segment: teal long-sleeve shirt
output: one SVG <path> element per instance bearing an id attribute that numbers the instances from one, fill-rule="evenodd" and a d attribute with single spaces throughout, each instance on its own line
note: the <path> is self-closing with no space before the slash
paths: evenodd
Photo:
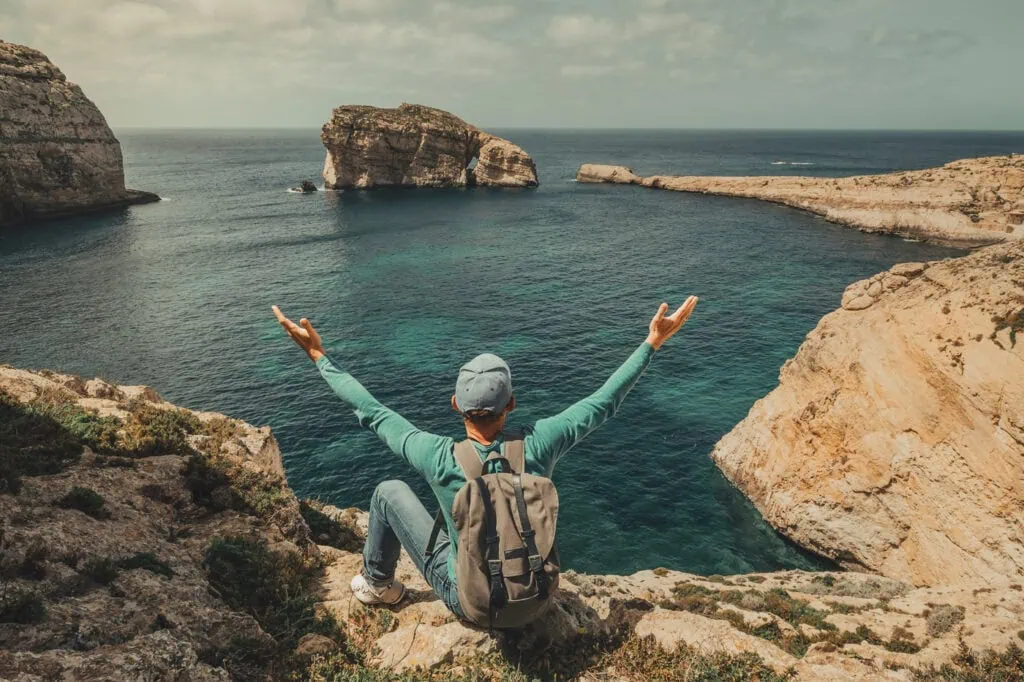
<path id="1" fill-rule="evenodd" d="M 439 502 L 453 549 L 449 556 L 448 571 L 454 582 L 457 541 L 451 510 L 455 497 L 466 481 L 453 453 L 455 439 L 420 430 L 403 417 L 379 402 L 353 376 L 339 369 L 325 355 L 315 363 L 321 374 L 335 393 L 355 412 L 360 425 L 371 430 L 391 449 L 425 478 Z M 630 356 L 596 392 L 554 416 L 542 419 L 523 429 L 526 473 L 550 477 L 555 465 L 562 456 L 614 414 L 650 362 L 655 350 L 646 341 L 634 351 Z M 500 435 L 489 445 L 473 442 L 482 461 L 492 452 L 501 448 L 504 439 Z"/>

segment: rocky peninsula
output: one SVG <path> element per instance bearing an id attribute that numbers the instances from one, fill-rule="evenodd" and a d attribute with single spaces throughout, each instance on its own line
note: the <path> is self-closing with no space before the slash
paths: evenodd
<path id="1" fill-rule="evenodd" d="M 639 176 L 627 167 L 595 164 L 582 164 L 577 174 L 577 182 L 631 184 L 658 189 L 759 199 L 802 209 L 822 216 L 829 221 L 854 227 L 867 232 L 887 233 L 951 246 L 973 248 L 1024 236 L 1024 155 L 1011 155 L 959 160 L 934 169 L 842 178 L 822 177 L 764 176 L 759 177 Z"/>
<path id="2" fill-rule="evenodd" d="M 327 152 L 323 173 L 326 189 L 368 189 L 378 187 L 536 187 L 538 183 L 535 163 L 525 151 L 508 140 L 489 134 L 442 110 L 415 104 L 404 104 L 394 109 L 348 105 L 334 109 L 331 119 L 323 126 L 321 138 Z"/>
<path id="3" fill-rule="evenodd" d="M 95 105 L 43 53 L 28 47 L 0 41 L 0 226 L 59 216 L 103 210 L 160 200 L 156 194 L 126 189 L 120 144 Z"/>
<path id="4" fill-rule="evenodd" d="M 352 596 L 348 582 L 358 568 L 367 515 L 296 498 L 285 480 L 279 447 L 271 432 L 222 415 L 178 409 L 149 388 L 0 366 L 0 678 L 17 682 L 125 680 L 372 680 L 377 681 L 444 680 L 525 682 L 536 679 L 624 681 L 714 679 L 755 680 L 918 680 L 1018 672 L 1024 664 L 1024 592 L 1019 579 L 971 581 L 967 576 L 925 587 L 865 573 L 789 571 L 729 576 L 697 576 L 656 567 L 626 577 L 564 573 L 556 605 L 542 621 L 519 632 L 491 633 L 458 623 L 430 591 L 404 553 L 398 570 L 412 596 L 394 609 L 365 609 Z M 831 539 L 843 547 L 842 532 L 856 533 L 853 520 Z M 936 516 L 950 510 L 946 499 L 934 499 Z M 887 305 L 884 295 L 871 307 Z"/>

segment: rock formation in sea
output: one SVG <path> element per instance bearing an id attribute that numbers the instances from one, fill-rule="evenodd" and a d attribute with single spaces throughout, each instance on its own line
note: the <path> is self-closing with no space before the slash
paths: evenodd
<path id="1" fill-rule="evenodd" d="M 1024 155 L 1012 155 L 959 160 L 934 169 L 842 178 L 775 176 L 747 177 L 659 176 L 639 177 L 631 169 L 620 166 L 583 164 L 576 175 L 579 182 L 635 184 L 650 188 L 761 199 L 810 211 L 832 222 L 848 225 L 869 232 L 889 233 L 920 240 L 960 247 L 975 247 L 996 243 L 1009 238 L 1024 238 Z"/>
<path id="2" fill-rule="evenodd" d="M 100 210 L 159 200 L 158 195 L 125 189 L 121 146 L 98 109 L 43 53 L 28 47 L 0 41 L 0 226 L 43 218 Z"/>
<path id="3" fill-rule="evenodd" d="M 1011 240 L 961 258 L 929 263 L 905 263 L 850 286 L 842 297 L 842 308 L 824 317 L 781 371 L 777 388 L 755 404 L 746 418 L 718 443 L 712 456 L 725 475 L 752 500 L 769 522 L 792 539 L 853 569 L 866 570 L 918 585 L 978 583 L 996 585 L 1024 580 L 1024 240 Z"/>
<path id="4" fill-rule="evenodd" d="M 1000 584 L 963 580 L 927 587 L 862 573 L 786 571 L 727 576 L 699 576 L 658 568 L 621 577 L 564 573 L 556 603 L 541 622 L 518 632 L 492 633 L 459 623 L 430 592 L 403 551 L 397 575 L 410 588 L 410 598 L 394 609 L 366 609 L 354 599 L 348 583 L 359 567 L 367 514 L 296 499 L 284 478 L 280 450 L 271 432 L 225 416 L 179 409 L 148 388 L 0 366 L 0 678 L 24 682 L 47 680 L 325 680 L 348 679 L 510 680 L 543 679 L 629 681 L 674 679 L 734 679 L 861 680 L 906 680 L 944 663 L 970 680 L 1020 669 L 1024 655 L 1015 645 L 1024 615 L 1021 580 Z M 889 276 L 907 278 L 901 287 L 911 291 L 944 265 L 932 265 L 922 272 L 910 267 Z M 934 516 L 954 513 L 952 497 L 932 499 Z M 889 294 L 868 295 L 875 301 L 860 313 L 890 309 Z M 984 485 L 970 481 L 966 466 L 957 479 L 985 495 Z M 856 514 L 836 534 L 858 535 Z M 995 338 L 1007 345 L 1014 321 Z M 1008 507 L 997 511 L 997 521 L 1016 513 Z M 974 366 L 965 352 L 965 372 Z"/>
<path id="5" fill-rule="evenodd" d="M 377 187 L 463 187 L 476 185 L 494 187 L 535 187 L 538 183 L 535 163 L 525 151 L 511 142 L 480 130 L 448 112 L 420 105 L 404 104 L 395 109 L 348 105 L 334 109 L 331 119 L 323 127 L 321 138 L 327 151 L 323 175 L 327 189 L 365 189 Z"/>

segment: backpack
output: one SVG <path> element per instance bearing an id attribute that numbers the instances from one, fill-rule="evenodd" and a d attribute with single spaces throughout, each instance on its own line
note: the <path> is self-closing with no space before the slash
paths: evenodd
<path id="1" fill-rule="evenodd" d="M 457 493 L 451 510 L 457 534 L 456 582 L 459 602 L 466 619 L 482 628 L 519 628 L 535 620 L 548 609 L 558 585 L 559 562 L 555 541 L 558 506 L 557 492 L 550 478 L 524 473 L 525 460 L 524 441 L 520 438 L 504 441 L 501 453 L 493 452 L 482 462 L 471 441 L 465 440 L 455 444 L 454 455 L 468 481 Z M 443 519 L 439 511 L 427 548 L 427 556 L 432 553 Z M 491 461 L 502 467 L 493 473 L 484 473 Z"/>

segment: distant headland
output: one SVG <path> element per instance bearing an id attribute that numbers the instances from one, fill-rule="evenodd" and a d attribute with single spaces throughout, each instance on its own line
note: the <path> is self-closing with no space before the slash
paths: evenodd
<path id="1" fill-rule="evenodd" d="M 822 216 L 832 222 L 853 226 L 866 232 L 890 233 L 910 238 L 958 247 L 973 248 L 1024 236 L 1024 155 L 1011 155 L 958 160 L 933 169 L 841 178 L 825 177 L 763 176 L 759 177 L 637 176 L 629 167 L 583 163 L 577 174 L 577 182 L 631 184 L 677 191 L 754 198 L 799 208 Z"/>

